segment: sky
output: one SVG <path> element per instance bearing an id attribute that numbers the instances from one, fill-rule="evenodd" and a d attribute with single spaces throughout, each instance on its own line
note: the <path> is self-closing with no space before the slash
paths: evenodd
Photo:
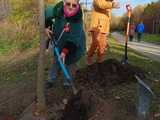
<path id="1" fill-rule="evenodd" d="M 158 0 L 115 0 L 120 2 L 120 9 L 115 9 L 113 10 L 113 14 L 116 16 L 120 16 L 124 14 L 126 11 L 126 7 L 125 7 L 127 3 L 130 3 L 132 7 L 133 8 L 137 6 L 138 5 L 142 5 L 157 1 Z M 87 0 L 87 2 L 90 3 L 94 0 Z M 80 0 L 80 2 L 85 2 L 86 0 Z M 89 8 L 91 5 L 88 5 Z"/>

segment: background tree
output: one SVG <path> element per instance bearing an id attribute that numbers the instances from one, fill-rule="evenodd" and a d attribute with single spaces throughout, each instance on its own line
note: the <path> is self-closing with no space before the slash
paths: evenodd
<path id="1" fill-rule="evenodd" d="M 111 22 L 111 31 L 117 31 L 115 30 L 121 31 L 122 29 L 121 30 L 122 26 L 120 23 L 122 18 L 122 17 L 117 16 L 119 17 L 112 15 Z"/>
<path id="2" fill-rule="evenodd" d="M 146 32 L 150 33 L 154 33 L 159 34 L 160 32 L 160 1 L 156 1 L 158 2 L 152 2 L 152 3 L 147 5 L 145 9 L 144 8 L 143 19 L 144 23 L 146 26 L 145 28 Z"/>
<path id="3" fill-rule="evenodd" d="M 139 5 L 133 9 L 132 14 L 132 20 L 136 23 L 140 22 L 143 18 L 143 14 L 144 12 L 145 6 Z"/>

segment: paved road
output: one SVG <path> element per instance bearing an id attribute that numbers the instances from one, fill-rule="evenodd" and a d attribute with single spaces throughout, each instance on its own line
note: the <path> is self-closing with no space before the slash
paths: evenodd
<path id="1" fill-rule="evenodd" d="M 160 63 L 160 45 L 156 45 L 151 43 L 141 42 L 128 42 L 128 47 L 129 47 L 135 50 L 140 52 L 146 56 L 153 60 L 159 61 Z M 122 35 L 116 32 L 115 32 L 113 33 L 112 34 L 112 35 L 116 40 L 122 44 L 124 44 L 125 37 Z"/>

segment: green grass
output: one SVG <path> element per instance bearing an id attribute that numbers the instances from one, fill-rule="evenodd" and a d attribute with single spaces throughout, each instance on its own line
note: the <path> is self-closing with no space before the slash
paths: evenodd
<path id="1" fill-rule="evenodd" d="M 39 36 L 37 26 L 37 7 L 36 3 L 32 0 L 25 1 L 13 0 L 12 0 L 10 4 L 12 5 L 12 10 L 11 10 L 9 15 L 4 19 L 3 18 L 3 22 L 0 22 L 0 55 L 13 54 L 13 52 L 20 52 L 25 51 L 31 48 L 34 48 L 38 46 L 39 38 L 38 38 Z"/>
<path id="2" fill-rule="evenodd" d="M 36 36 L 32 40 L 28 40 L 20 41 L 9 40 L 4 37 L 5 38 L 0 38 L 0 55 L 5 55 L 12 54 L 17 51 L 23 52 L 28 50 L 31 49 L 36 48 L 38 45 L 39 41 L 39 37 L 38 35 Z"/>
<path id="3" fill-rule="evenodd" d="M 15 46 L 13 45 L 11 41 L 7 41 L 6 39 L 0 39 L 0 55 L 8 53 L 13 50 Z"/>
<path id="4" fill-rule="evenodd" d="M 160 44 L 160 34 L 144 34 L 143 40 L 146 42 L 156 43 Z"/>
<path id="5" fill-rule="evenodd" d="M 27 60 L 22 61 L 18 63 L 15 63 L 9 67 L 5 67 L 4 63 L 1 63 L 0 64 L 0 71 L 2 71 L 0 76 L 1 82 L 6 82 L 19 81 L 23 79 L 27 79 L 27 76 L 33 77 L 29 74 L 31 73 L 31 74 L 35 72 L 37 63 L 35 63 L 37 58 L 35 57 L 33 58 L 27 58 Z M 129 63 L 133 65 L 135 65 L 143 69 L 146 73 L 147 79 L 151 81 L 156 80 L 158 80 L 160 77 L 160 63 L 156 61 L 150 60 L 150 59 L 135 51 L 131 49 L 129 49 L 128 52 Z M 110 40 L 109 44 L 110 46 L 106 53 L 106 59 L 113 58 L 118 59 L 120 62 L 124 54 L 124 46 L 121 45 L 117 43 L 113 40 Z M 79 66 L 85 66 L 85 57 L 83 57 L 79 62 Z M 49 62 L 47 62 L 46 67 L 48 66 Z M 1 65 L 3 64 L 3 68 Z M 17 57 L 16 59 L 18 59 Z M 7 63 L 6 64 L 7 66 Z"/>
<path id="6" fill-rule="evenodd" d="M 36 80 L 37 62 L 37 58 L 38 60 L 37 54 L 33 54 L 32 56 L 28 57 L 27 58 L 20 61 L 11 63 L 12 64 L 6 63 L 2 65 L 0 62 L 0 88 L 2 85 L 7 87 L 7 86 L 21 82 L 26 83 L 27 85 L 27 81 L 34 81 Z M 131 49 L 129 49 L 128 54 L 129 62 L 130 64 L 138 66 L 143 69 L 146 73 L 147 78 L 146 80 L 152 88 L 156 94 L 160 94 L 160 84 L 156 84 L 152 81 L 160 78 L 160 63 L 155 61 L 153 61 L 139 53 Z M 118 86 L 112 88 L 111 91 L 113 94 L 113 96 L 120 96 L 124 108 L 124 110 L 127 105 L 133 105 L 134 108 L 137 102 L 137 93 L 136 95 L 137 89 L 137 85 L 136 83 L 132 83 L 130 84 L 126 84 Z M 121 45 L 112 39 L 111 38 L 109 44 L 110 46 L 106 53 L 106 59 L 113 58 L 118 59 L 120 62 L 124 54 L 124 46 Z M 152 111 L 160 112 L 160 111 L 157 107 L 157 100 L 153 101 Z M 78 64 L 81 68 L 86 66 L 85 61 L 86 61 L 84 56 L 78 63 Z M 45 68 L 49 68 L 50 66 L 50 57 L 46 58 Z M 59 95 L 63 95 L 64 91 L 60 89 L 57 94 Z M 45 79 L 48 79 L 48 70 L 45 70 Z M 18 56 L 17 59 L 19 59 Z"/>
<path id="7" fill-rule="evenodd" d="M 125 35 L 125 31 L 119 31 L 117 32 L 121 34 L 121 35 Z"/>
<path id="8" fill-rule="evenodd" d="M 19 82 L 31 81 L 36 79 L 37 63 L 37 55 L 36 57 L 35 55 L 27 59 L 24 59 L 20 61 L 16 62 L 12 62 L 12 58 L 8 63 L 3 64 L 3 62 L 0 67 L 0 84 L 2 85 L 6 85 L 6 86 L 11 84 L 15 84 Z"/>
<path id="9" fill-rule="evenodd" d="M 160 34 L 152 34 L 144 33 L 142 39 L 142 41 L 151 43 L 160 44 Z M 124 31 L 120 31 L 118 32 L 122 35 L 125 35 L 125 32 Z M 137 38 L 136 33 L 134 37 L 136 39 Z"/>

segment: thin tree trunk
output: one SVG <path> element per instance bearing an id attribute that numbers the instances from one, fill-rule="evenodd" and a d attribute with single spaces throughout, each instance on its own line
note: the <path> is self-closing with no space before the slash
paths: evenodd
<path id="1" fill-rule="evenodd" d="M 9 6 L 9 0 L 0 0 L 0 19 L 5 17 L 8 16 L 9 12 L 9 8 L 10 4 Z"/>
<path id="2" fill-rule="evenodd" d="M 38 63 L 38 67 L 37 80 L 37 111 L 36 111 L 38 115 L 42 115 L 42 116 L 46 114 L 46 104 L 45 100 L 44 87 L 44 61 L 45 53 L 44 55 L 45 49 L 45 42 L 44 27 L 44 21 L 45 23 L 44 16 L 44 0 L 38 0 L 39 6 L 39 22 L 40 28 L 39 26 L 40 34 L 40 51 Z"/>
<path id="3" fill-rule="evenodd" d="M 4 15 L 4 1 L 2 0 L 0 0 L 0 9 L 1 13 L 0 11 L 0 17 L 2 18 Z"/>

